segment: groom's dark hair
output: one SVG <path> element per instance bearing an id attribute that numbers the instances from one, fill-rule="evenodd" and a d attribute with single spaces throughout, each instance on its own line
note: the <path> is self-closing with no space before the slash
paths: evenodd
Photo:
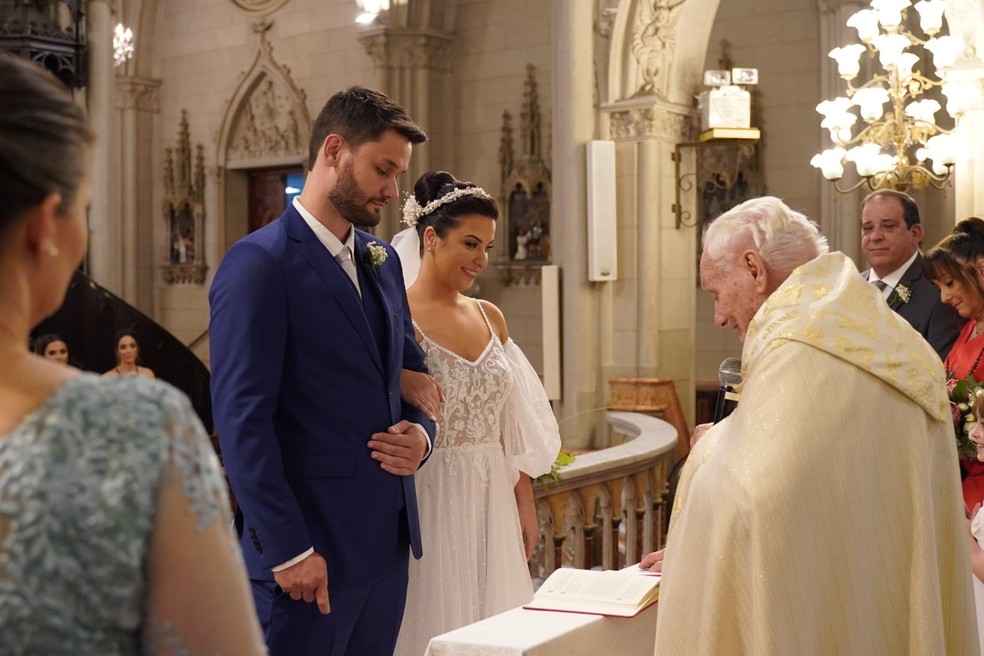
<path id="1" fill-rule="evenodd" d="M 331 134 L 339 134 L 353 149 L 367 141 L 375 141 L 388 129 L 393 129 L 403 135 L 414 145 L 427 141 L 427 135 L 411 118 L 405 109 L 380 92 L 360 86 L 354 86 L 335 94 L 329 99 L 314 122 L 309 149 L 308 171 L 312 169 L 325 139 Z"/>

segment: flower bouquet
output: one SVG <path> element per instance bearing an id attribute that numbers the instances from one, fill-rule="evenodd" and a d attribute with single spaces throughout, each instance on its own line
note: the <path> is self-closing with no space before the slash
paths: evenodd
<path id="1" fill-rule="evenodd" d="M 951 378 L 947 382 L 947 387 L 949 394 L 950 406 L 955 432 L 958 454 L 963 459 L 975 459 L 977 454 L 977 447 L 969 435 L 977 420 L 972 411 L 975 399 L 984 394 L 984 388 L 971 376 L 964 380 Z"/>

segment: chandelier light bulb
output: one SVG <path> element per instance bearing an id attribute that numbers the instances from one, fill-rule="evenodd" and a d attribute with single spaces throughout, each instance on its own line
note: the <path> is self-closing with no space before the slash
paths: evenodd
<path id="1" fill-rule="evenodd" d="M 880 147 L 876 144 L 868 143 L 851 148 L 847 151 L 845 156 L 847 160 L 853 162 L 857 169 L 858 174 L 864 177 L 869 177 L 877 173 L 875 161 L 880 154 Z"/>
<path id="2" fill-rule="evenodd" d="M 838 72 L 841 77 L 846 80 L 852 80 L 857 76 L 860 70 L 859 58 L 866 49 L 864 45 L 858 44 L 852 44 L 847 46 L 835 48 L 828 53 L 828 56 L 836 61 L 838 65 Z"/>
<path id="3" fill-rule="evenodd" d="M 830 149 L 826 149 L 822 153 L 814 155 L 809 163 L 816 168 L 820 169 L 825 179 L 830 180 L 837 180 L 843 177 L 844 171 L 843 160 L 846 152 L 843 148 L 838 147 Z"/>
<path id="4" fill-rule="evenodd" d="M 871 122 L 880 119 L 883 115 L 884 109 L 884 105 L 890 98 L 888 90 L 881 87 L 871 87 L 858 90 L 853 97 L 853 102 L 860 108 L 861 118 L 867 122 Z"/>
<path id="5" fill-rule="evenodd" d="M 955 164 L 960 144 L 955 135 L 949 134 L 941 134 L 930 138 L 926 143 L 927 157 L 945 166 Z"/>
<path id="6" fill-rule="evenodd" d="M 920 24 L 921 28 L 927 35 L 932 36 L 936 34 L 942 28 L 943 14 L 946 4 L 945 0 L 921 0 L 914 5 L 914 7 L 920 15 Z"/>
<path id="7" fill-rule="evenodd" d="M 933 61 L 936 67 L 942 71 L 952 68 L 956 61 L 962 54 L 964 50 L 964 44 L 959 38 L 947 35 L 931 39 L 926 42 L 924 47 L 928 50 L 933 53 Z"/>
<path id="8" fill-rule="evenodd" d="M 847 21 L 847 26 L 856 29 L 860 40 L 865 43 L 869 43 L 879 34 L 878 21 L 878 12 L 870 9 L 866 9 L 855 13 Z"/>
<path id="9" fill-rule="evenodd" d="M 935 100 L 929 98 L 909 103 L 905 108 L 905 114 L 915 120 L 923 122 L 931 125 L 935 125 L 935 114 L 942 106 Z"/>
<path id="10" fill-rule="evenodd" d="M 886 34 L 875 37 L 872 42 L 875 47 L 879 52 L 879 59 L 880 63 L 885 69 L 894 68 L 898 68 L 904 49 L 911 45 L 909 38 L 900 34 Z"/>
<path id="11" fill-rule="evenodd" d="M 919 56 L 913 53 L 905 52 L 899 58 L 897 65 L 898 75 L 900 80 L 903 85 L 907 85 L 912 77 L 912 71 L 915 64 L 919 62 Z"/>
<path id="12" fill-rule="evenodd" d="M 871 0 L 871 6 L 876 10 L 878 22 L 887 30 L 893 30 L 901 25 L 902 17 L 902 11 L 911 5 L 910 0 Z"/>

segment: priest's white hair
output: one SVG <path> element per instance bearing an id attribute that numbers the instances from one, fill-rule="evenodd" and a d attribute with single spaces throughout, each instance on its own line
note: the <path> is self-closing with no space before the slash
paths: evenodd
<path id="1" fill-rule="evenodd" d="M 726 212 L 708 225 L 703 234 L 702 243 L 705 256 L 727 267 L 731 260 L 739 255 L 739 249 L 752 245 L 769 267 L 786 276 L 799 266 L 819 256 L 827 253 L 829 249 L 827 239 L 820 232 L 817 224 L 802 214 L 791 209 L 777 197 L 765 196 L 748 200 Z"/>

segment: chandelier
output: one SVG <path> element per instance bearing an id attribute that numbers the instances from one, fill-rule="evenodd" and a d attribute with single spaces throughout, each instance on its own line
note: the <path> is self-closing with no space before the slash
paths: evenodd
<path id="1" fill-rule="evenodd" d="M 113 36 L 114 66 L 119 67 L 132 58 L 134 51 L 133 34 L 131 29 L 125 27 L 122 23 L 118 23 L 115 28 Z"/>
<path id="2" fill-rule="evenodd" d="M 958 37 L 940 34 L 946 0 L 921 0 L 913 5 L 909 0 L 870 0 L 871 8 L 859 11 L 848 19 L 847 26 L 856 29 L 860 42 L 833 49 L 828 55 L 837 62 L 839 76 L 846 81 L 846 95 L 821 102 L 816 109 L 824 117 L 820 126 L 828 130 L 834 146 L 813 157 L 810 163 L 821 171 L 826 180 L 834 181 L 837 192 L 847 193 L 865 184 L 871 189 L 892 188 L 902 191 L 929 185 L 941 190 L 949 178 L 959 149 L 955 131 L 961 115 L 976 105 L 978 95 L 973 85 L 953 79 L 950 73 L 966 47 Z M 860 57 L 865 53 L 880 65 L 881 70 L 865 83 L 855 84 L 861 68 Z M 946 130 L 935 121 L 941 107 L 939 100 L 923 96 L 938 87 L 946 99 L 946 111 L 954 126 Z M 835 183 L 844 176 L 844 159 L 854 164 L 861 179 L 850 188 L 841 188 Z M 928 76 L 914 68 L 921 58 L 916 52 L 920 48 L 932 53 L 932 73 Z M 908 7 L 918 11 L 921 31 L 927 38 L 920 38 L 907 29 Z M 853 129 L 859 118 L 862 122 L 856 135 Z"/>

